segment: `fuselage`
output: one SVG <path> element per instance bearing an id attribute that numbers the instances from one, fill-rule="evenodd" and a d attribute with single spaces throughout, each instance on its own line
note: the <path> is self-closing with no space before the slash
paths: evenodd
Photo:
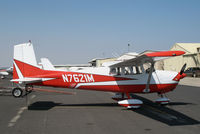
<path id="1" fill-rule="evenodd" d="M 114 75 L 110 74 L 110 68 L 108 67 L 92 68 L 92 67 L 84 70 L 70 71 L 49 71 L 47 70 L 42 74 L 37 77 L 48 78 L 53 78 L 50 80 L 45 80 L 42 82 L 36 83 L 32 85 L 49 86 L 58 87 L 71 88 L 87 90 L 107 91 L 114 92 L 139 93 L 145 93 L 144 90 L 146 87 L 147 82 L 149 74 L 149 73 L 144 72 L 140 74 Z M 149 86 L 150 91 L 148 92 L 151 93 L 156 92 L 163 93 L 171 91 L 177 87 L 178 81 L 174 81 L 173 78 L 178 74 L 177 72 L 167 71 L 155 70 L 152 74 L 151 80 Z"/>

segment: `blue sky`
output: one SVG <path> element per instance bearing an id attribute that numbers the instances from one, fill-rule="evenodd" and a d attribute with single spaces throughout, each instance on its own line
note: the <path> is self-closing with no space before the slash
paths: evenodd
<path id="1" fill-rule="evenodd" d="M 93 58 L 100 57 L 112 57 L 112 55 L 121 54 L 127 52 L 127 43 L 131 44 L 130 51 L 141 52 L 145 50 L 169 50 L 171 46 L 177 42 L 200 42 L 200 0 L 64 0 L 19 0 L 15 1 L 9 0 L 1 0 L 0 5 L 0 66 L 11 66 L 12 62 L 13 49 L 13 45 L 26 42 L 31 39 L 36 52 L 38 62 L 40 57 L 48 57 L 53 64 L 63 64 L 86 63 Z"/>

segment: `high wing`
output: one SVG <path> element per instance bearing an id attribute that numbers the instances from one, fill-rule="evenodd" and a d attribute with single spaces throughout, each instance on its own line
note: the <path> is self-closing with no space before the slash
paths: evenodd
<path id="1" fill-rule="evenodd" d="M 179 56 L 185 54 L 185 52 L 181 51 L 159 51 L 161 52 L 156 52 L 148 53 L 140 55 L 135 58 L 134 58 L 127 60 L 119 62 L 115 64 L 110 65 L 111 69 L 113 67 L 123 67 L 132 66 L 136 66 L 146 63 L 150 62 L 151 63 L 156 62 L 156 61 L 165 59 L 170 57 Z"/>

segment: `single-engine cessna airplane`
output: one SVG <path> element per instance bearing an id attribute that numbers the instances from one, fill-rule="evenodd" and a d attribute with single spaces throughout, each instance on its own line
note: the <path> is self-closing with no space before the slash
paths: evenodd
<path id="1" fill-rule="evenodd" d="M 169 92 L 174 90 L 178 84 L 179 80 L 185 77 L 184 70 L 187 64 L 184 64 L 180 72 L 167 71 L 159 70 L 155 70 L 154 67 L 155 62 L 161 60 L 171 57 L 183 55 L 186 52 L 180 51 L 165 51 L 146 53 L 124 61 L 117 61 L 110 63 L 103 67 L 91 67 L 74 71 L 66 71 L 56 70 L 53 66 L 48 59 L 42 59 L 42 67 L 37 64 L 35 54 L 33 49 L 33 45 L 29 42 L 29 43 L 20 44 L 14 46 L 13 74 L 12 82 L 17 83 L 17 87 L 12 90 L 13 97 L 21 97 L 23 93 L 23 89 L 21 85 L 25 86 L 25 90 L 34 90 L 33 85 L 56 87 L 69 88 L 88 90 L 92 90 L 113 92 L 117 93 L 112 98 L 118 101 L 118 104 L 128 108 L 139 108 L 143 103 L 140 99 L 135 99 L 129 94 L 140 93 L 158 93 L 161 97 L 155 101 L 161 104 L 165 104 L 169 103 L 169 99 L 165 97 L 165 93 Z M 145 68 L 145 64 L 149 64 L 149 68 Z"/>

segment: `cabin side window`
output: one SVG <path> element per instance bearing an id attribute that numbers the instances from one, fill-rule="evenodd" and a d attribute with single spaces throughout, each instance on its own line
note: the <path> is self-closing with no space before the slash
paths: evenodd
<path id="1" fill-rule="evenodd" d="M 144 70 L 143 66 L 131 66 L 127 67 L 121 67 L 111 68 L 110 71 L 110 75 L 132 75 L 141 74 L 145 71 Z"/>
<path id="2" fill-rule="evenodd" d="M 149 73 L 151 69 L 151 63 L 144 63 L 144 64 L 136 66 L 131 66 L 119 67 L 111 68 L 110 71 L 110 75 L 135 75 L 145 73 Z M 155 70 L 154 68 L 153 73 Z"/>
<path id="3" fill-rule="evenodd" d="M 111 68 L 110 71 L 110 75 L 117 75 L 117 69 L 115 68 Z"/>

